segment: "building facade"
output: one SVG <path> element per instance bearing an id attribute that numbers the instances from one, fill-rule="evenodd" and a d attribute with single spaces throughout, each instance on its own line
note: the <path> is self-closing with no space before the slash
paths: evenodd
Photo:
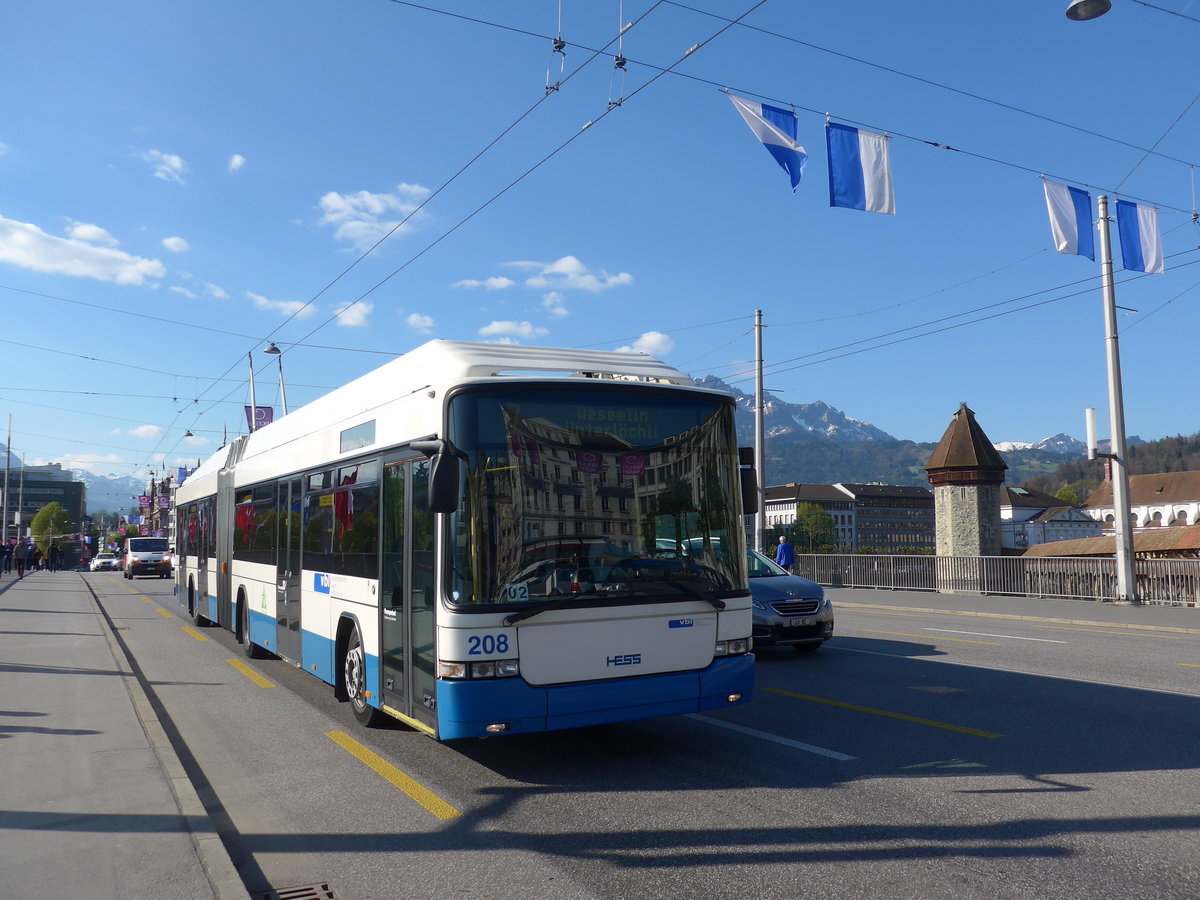
<path id="1" fill-rule="evenodd" d="M 825 510 L 834 519 L 839 549 L 852 551 L 867 550 L 884 553 L 931 552 L 934 546 L 934 500 L 930 490 L 920 486 L 844 483 L 830 485 L 791 484 L 767 487 L 765 507 L 767 528 L 782 527 L 796 523 L 799 505 L 812 502 Z"/>
<path id="2" fill-rule="evenodd" d="M 1180 472 L 1129 476 L 1129 500 L 1132 525 L 1136 530 L 1169 526 L 1188 526 L 1200 524 L 1200 471 Z M 1083 512 L 1101 524 L 1107 532 L 1112 532 L 1115 513 L 1111 480 L 1105 479 L 1081 506 Z"/>
<path id="3" fill-rule="evenodd" d="M 1036 544 L 1097 537 L 1103 532 L 1101 524 L 1078 508 L 1043 492 L 1017 487 L 1002 487 L 1000 493 L 1000 508 L 1002 539 L 1002 551 L 1007 554 L 1020 554 Z"/>

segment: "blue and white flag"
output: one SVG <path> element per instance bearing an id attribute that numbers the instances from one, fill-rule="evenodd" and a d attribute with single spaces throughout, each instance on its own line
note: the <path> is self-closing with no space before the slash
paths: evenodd
<path id="1" fill-rule="evenodd" d="M 895 208 L 887 137 L 840 124 L 827 123 L 826 130 L 829 170 L 830 205 L 894 215 Z"/>
<path id="2" fill-rule="evenodd" d="M 1045 194 L 1052 232 L 1056 249 L 1060 253 L 1081 255 L 1095 261 L 1093 225 L 1090 196 L 1087 191 L 1043 179 Z"/>
<path id="3" fill-rule="evenodd" d="M 789 175 L 793 192 L 798 187 L 808 157 L 805 149 L 796 141 L 798 119 L 795 113 L 789 110 L 760 103 L 729 94 L 729 98 L 754 133 L 779 164 Z"/>
<path id="4" fill-rule="evenodd" d="M 1157 274 L 1164 273 L 1164 262 L 1156 208 L 1127 201 L 1116 200 L 1116 215 L 1122 251 L 1123 265 L 1126 270 Z"/>

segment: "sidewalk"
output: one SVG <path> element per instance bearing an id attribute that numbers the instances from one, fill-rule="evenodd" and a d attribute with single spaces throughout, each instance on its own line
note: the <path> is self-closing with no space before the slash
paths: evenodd
<path id="1" fill-rule="evenodd" d="M 1200 634 L 1200 608 L 1143 605 L 1013 596 L 858 588 L 825 588 L 836 611 L 838 607 L 891 609 L 954 614 L 991 618 L 1032 620 L 1059 624 L 1092 625 L 1181 633 Z"/>
<path id="2" fill-rule="evenodd" d="M 248 898 L 246 891 L 110 626 L 79 573 L 42 571 L 17 579 L 15 572 L 0 578 L 0 752 L 4 777 L 0 779 L 0 900 L 35 897 L 160 898 Z"/>

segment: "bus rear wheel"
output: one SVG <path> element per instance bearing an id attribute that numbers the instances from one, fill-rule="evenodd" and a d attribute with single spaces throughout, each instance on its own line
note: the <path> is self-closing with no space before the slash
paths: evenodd
<path id="1" fill-rule="evenodd" d="M 358 722 L 368 727 L 375 727 L 383 723 L 384 716 L 368 703 L 365 673 L 366 661 L 360 634 L 356 626 L 351 634 L 343 663 L 343 679 L 345 694 L 350 703 L 354 715 Z"/>

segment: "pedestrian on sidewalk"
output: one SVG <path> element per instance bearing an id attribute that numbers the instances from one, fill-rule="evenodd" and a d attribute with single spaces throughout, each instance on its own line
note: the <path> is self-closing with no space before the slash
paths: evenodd
<path id="1" fill-rule="evenodd" d="M 0 577 L 9 570 L 10 560 L 9 549 L 7 544 L 0 544 Z"/>
<path id="2" fill-rule="evenodd" d="M 16 566 L 18 574 L 18 578 L 23 578 L 28 558 L 28 546 L 23 542 L 19 542 L 13 552 Z"/>
<path id="3" fill-rule="evenodd" d="M 47 553 L 47 567 L 50 572 L 58 572 L 61 568 L 61 564 L 62 552 L 56 540 L 51 540 Z"/>
<path id="4" fill-rule="evenodd" d="M 794 563 L 794 551 L 786 535 L 780 535 L 775 558 L 776 563 L 789 571 Z"/>

